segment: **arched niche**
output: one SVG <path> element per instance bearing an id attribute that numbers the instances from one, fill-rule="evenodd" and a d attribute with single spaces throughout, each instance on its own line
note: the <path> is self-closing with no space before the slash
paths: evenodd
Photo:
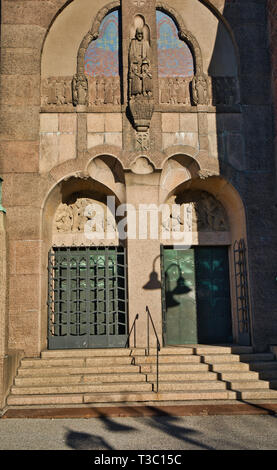
<path id="1" fill-rule="evenodd" d="M 181 223 L 181 231 L 185 227 L 189 233 L 184 239 L 186 247 L 195 246 L 227 246 L 229 255 L 229 265 L 230 291 L 232 311 L 233 334 L 235 342 L 239 340 L 237 309 L 236 285 L 234 255 L 234 247 L 236 242 L 243 239 L 247 246 L 247 235 L 245 209 L 242 199 L 236 189 L 228 182 L 223 178 L 219 176 L 212 176 L 205 179 L 196 178 L 188 180 L 177 186 L 168 193 L 165 199 L 167 205 L 177 204 L 184 205 L 190 210 L 180 213 L 185 215 L 185 220 L 180 219 L 174 220 L 171 216 L 170 224 L 167 225 L 167 231 L 171 230 L 171 234 L 166 240 L 164 228 L 161 224 L 161 244 L 165 246 L 178 245 L 184 245 L 184 243 L 175 241 L 172 230 L 174 223 Z M 161 221 L 165 226 L 168 221 L 165 219 Z"/>
<path id="2" fill-rule="evenodd" d="M 159 21 L 157 16 L 158 36 L 159 45 L 159 23 L 168 22 L 167 26 L 171 31 L 171 42 L 175 41 L 175 46 L 172 50 L 172 71 L 170 74 L 170 62 L 169 57 L 163 71 L 162 62 L 160 59 L 160 104 L 183 105 L 197 104 L 206 105 L 234 105 L 240 102 L 239 80 L 239 59 L 233 35 L 225 19 L 217 12 L 208 8 L 202 3 L 191 0 L 181 4 L 170 0 L 166 2 L 157 1 L 157 15 L 161 16 Z M 185 71 L 184 64 L 187 63 Z M 181 48 L 186 46 L 186 50 Z M 175 71 L 173 65 L 175 61 Z"/>
<path id="3" fill-rule="evenodd" d="M 84 49 L 84 52 L 93 38 L 96 39 L 99 33 L 100 26 L 102 21 L 107 14 L 120 6 L 120 1 L 110 2 L 103 0 L 80 0 L 74 1 L 67 5 L 55 19 L 48 32 L 44 42 L 41 61 L 41 72 L 42 78 L 54 76 L 73 76 L 76 72 L 76 62 L 81 53 L 80 49 Z"/>
<path id="4" fill-rule="evenodd" d="M 118 220 L 114 216 L 120 201 L 113 191 L 105 185 L 89 177 L 79 177 L 72 175 L 68 175 L 59 181 L 50 191 L 47 195 L 44 202 L 41 213 L 41 237 L 42 241 L 41 264 L 41 316 L 40 320 L 41 328 L 41 349 L 47 348 L 47 309 L 48 287 L 48 258 L 50 251 L 53 247 L 102 246 L 119 246 L 119 242 L 117 232 L 117 224 Z M 102 220 L 98 217 L 103 213 L 105 217 L 104 222 L 104 229 L 101 233 Z M 85 232 L 85 224 L 88 223 L 87 229 Z M 96 231 L 98 232 L 97 238 L 94 236 Z M 104 238 L 100 237 L 103 232 Z M 107 201 L 110 202 L 107 208 Z"/>
<path id="5" fill-rule="evenodd" d="M 178 29 L 180 38 L 188 43 L 194 52 L 195 56 L 201 58 L 203 66 L 203 70 L 196 69 L 196 73 L 204 72 L 208 74 L 211 69 L 215 75 L 234 76 L 238 75 L 238 58 L 235 44 L 229 28 L 227 27 L 227 23 L 219 13 L 214 11 L 204 4 L 206 2 L 196 2 L 193 0 L 187 0 L 186 2 L 178 1 L 168 0 L 166 1 L 157 1 L 157 10 L 164 12 L 173 19 Z M 215 56 L 219 59 L 215 62 L 210 70 L 212 60 Z"/>
<path id="6" fill-rule="evenodd" d="M 198 176 L 198 173 L 200 169 L 198 162 L 193 158 L 186 154 L 182 154 L 178 153 L 175 155 L 173 155 L 167 159 L 164 163 L 160 179 L 160 192 L 159 199 L 161 204 L 164 203 L 170 192 L 175 188 L 181 184 L 194 178 Z"/>

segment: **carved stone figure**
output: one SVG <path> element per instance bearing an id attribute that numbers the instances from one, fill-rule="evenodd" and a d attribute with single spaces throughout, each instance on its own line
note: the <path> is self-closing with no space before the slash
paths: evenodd
<path id="1" fill-rule="evenodd" d="M 135 97 L 142 94 L 142 78 L 140 72 L 140 67 L 138 62 L 132 62 L 131 67 L 130 65 L 129 82 L 129 86 L 130 98 Z"/>
<path id="2" fill-rule="evenodd" d="M 113 80 L 113 104 L 116 105 L 120 105 L 121 101 L 121 93 L 120 84 L 120 80 L 121 79 L 117 78 Z"/>
<path id="3" fill-rule="evenodd" d="M 96 103 L 97 96 L 96 83 L 96 79 L 91 77 L 89 77 L 88 80 L 88 97 L 89 105 L 95 105 Z"/>
<path id="4" fill-rule="evenodd" d="M 72 79 L 69 77 L 50 77 L 43 80 L 41 89 L 42 93 L 41 102 L 43 106 L 52 105 L 67 105 L 72 104 Z"/>
<path id="5" fill-rule="evenodd" d="M 192 95 L 193 101 L 195 105 L 203 105 L 208 104 L 208 86 L 206 77 L 203 75 L 194 76 L 194 77 L 192 81 Z"/>
<path id="6" fill-rule="evenodd" d="M 178 104 L 188 104 L 189 98 L 188 89 L 188 85 L 187 87 L 185 79 L 179 78 L 181 79 L 176 79 L 177 83 L 178 83 L 177 96 L 177 100 Z"/>
<path id="7" fill-rule="evenodd" d="M 61 232 L 70 232 L 72 228 L 72 213 L 70 207 L 66 204 L 61 204 L 56 214 L 55 223 L 56 231 Z"/>
<path id="8" fill-rule="evenodd" d="M 97 90 L 97 95 L 96 104 L 98 105 L 102 105 L 104 104 L 105 96 L 105 81 L 103 77 L 99 77 L 101 78 L 97 78 L 96 86 Z"/>
<path id="9" fill-rule="evenodd" d="M 148 130 L 154 109 L 152 76 L 151 71 L 150 46 L 148 41 L 144 39 L 144 32 L 142 28 L 137 28 L 135 38 L 131 40 L 129 51 L 129 108 L 133 118 L 134 126 L 138 132 L 144 132 Z"/>
<path id="10" fill-rule="evenodd" d="M 170 77 L 166 78 L 159 78 L 160 98 L 160 104 L 185 105 L 191 105 L 190 94 L 190 88 L 191 78 L 179 77 Z"/>
<path id="11" fill-rule="evenodd" d="M 121 101 L 120 78 L 118 77 L 103 77 L 88 77 L 88 102 L 90 106 L 120 105 Z"/>
<path id="12" fill-rule="evenodd" d="M 163 104 L 169 104 L 170 100 L 170 94 L 169 90 L 168 83 L 167 79 L 163 80 L 160 80 L 160 91 L 161 89 L 160 96 L 160 103 Z"/>
<path id="13" fill-rule="evenodd" d="M 194 192 L 187 192 L 175 198 L 175 196 L 168 201 L 168 204 L 176 204 L 180 206 L 180 210 L 175 213 L 171 213 L 169 219 L 164 221 L 163 226 L 164 230 L 177 230 L 180 225 L 187 230 L 197 231 L 202 232 L 225 231 L 229 230 L 227 215 L 221 203 L 218 201 L 210 194 L 205 191 L 196 191 Z"/>
<path id="14" fill-rule="evenodd" d="M 107 104 L 113 104 L 113 90 L 112 83 L 110 79 L 107 79 L 105 85 L 105 96 L 104 103 Z"/>
<path id="15" fill-rule="evenodd" d="M 206 192 L 202 192 L 200 198 L 196 204 L 195 208 L 198 218 L 198 226 L 200 231 L 202 226 L 204 230 L 210 228 L 213 231 L 221 231 L 228 230 L 226 220 L 226 216 L 224 212 L 223 208 L 219 202 L 212 196 L 207 194 Z"/>
<path id="16" fill-rule="evenodd" d="M 213 102 L 216 106 L 217 104 L 221 105 L 233 105 L 239 103 L 239 92 L 238 81 L 236 77 L 212 77 L 213 89 Z"/>
<path id="17" fill-rule="evenodd" d="M 129 63 L 132 64 L 133 62 L 137 62 L 140 66 L 141 65 L 143 60 L 147 58 L 150 59 L 150 46 L 148 41 L 144 39 L 144 32 L 142 28 L 137 28 L 135 38 L 131 40 L 129 51 Z"/>
<path id="18" fill-rule="evenodd" d="M 142 63 L 141 69 L 142 87 L 142 92 L 144 96 L 152 96 L 153 85 L 152 84 L 152 75 L 150 72 L 150 62 L 148 59 L 144 59 Z"/>
<path id="19" fill-rule="evenodd" d="M 86 198 L 79 198 L 72 204 L 60 204 L 56 212 L 54 224 L 54 231 L 60 233 L 85 233 L 85 226 L 88 221 L 93 220 L 92 226 L 90 227 L 91 231 L 114 231 L 116 228 L 116 223 L 112 214 L 113 213 L 108 212 L 104 205 L 92 199 Z M 100 211 L 96 210 L 100 208 Z"/>
<path id="20" fill-rule="evenodd" d="M 83 74 L 76 74 L 73 78 L 72 86 L 73 102 L 74 105 L 87 105 L 88 103 L 88 82 L 86 76 Z"/>

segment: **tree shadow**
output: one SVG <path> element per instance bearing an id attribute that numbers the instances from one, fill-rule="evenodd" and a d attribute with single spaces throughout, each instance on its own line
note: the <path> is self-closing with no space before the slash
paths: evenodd
<path id="1" fill-rule="evenodd" d="M 180 418 L 173 415 L 163 410 L 162 411 L 155 407 L 149 406 L 147 408 L 152 415 L 153 416 L 144 417 L 146 426 L 149 428 L 149 434 L 151 437 L 151 428 L 154 428 L 163 433 L 185 443 L 193 445 L 197 447 L 201 450 L 215 450 L 211 447 L 201 442 L 201 433 L 191 428 L 185 427 L 179 422 Z M 95 435 L 83 432 L 75 431 L 71 429 L 67 428 L 65 438 L 66 445 L 75 450 L 115 450 L 102 435 Z M 106 431 L 124 433 L 138 432 L 137 428 L 127 425 L 118 422 L 105 416 L 97 418 L 105 425 Z M 154 441 L 149 441 L 149 447 L 153 447 Z"/>
<path id="2" fill-rule="evenodd" d="M 191 428 L 184 427 L 183 425 L 179 425 L 180 418 L 170 414 L 170 413 L 163 412 L 163 416 L 154 416 L 148 419 L 149 425 L 163 432 L 168 435 L 173 437 L 183 442 L 196 446 L 200 449 L 205 450 L 215 450 L 214 448 L 199 441 L 198 439 L 199 431 L 196 431 Z M 148 407 L 151 409 L 155 410 L 155 407 Z"/>
<path id="3" fill-rule="evenodd" d="M 129 432 L 136 431 L 136 428 L 129 426 L 127 426 L 121 423 L 115 421 L 105 416 L 104 416 L 100 418 L 101 421 L 104 425 L 108 431 L 117 432 Z"/>

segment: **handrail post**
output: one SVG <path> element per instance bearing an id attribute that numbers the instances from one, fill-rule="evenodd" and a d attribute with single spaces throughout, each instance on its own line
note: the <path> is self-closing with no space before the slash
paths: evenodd
<path id="1" fill-rule="evenodd" d="M 147 315 L 147 356 L 149 356 L 150 352 L 150 330 L 149 319 L 149 315 Z"/>
<path id="2" fill-rule="evenodd" d="M 138 319 L 139 318 L 139 314 L 136 314 L 136 316 L 134 320 L 133 324 L 127 338 L 126 345 L 125 343 L 125 348 L 127 348 L 127 346 L 129 343 L 129 341 L 131 334 L 134 328 L 134 346 L 136 349 L 136 322 Z"/>
<path id="3" fill-rule="evenodd" d="M 150 349 L 149 342 L 149 322 L 151 319 L 151 321 L 155 336 L 156 336 L 156 370 L 156 393 L 158 393 L 159 389 L 159 359 L 160 343 L 155 327 L 149 308 L 146 305 L 147 321 L 147 325 L 148 333 L 147 331 L 148 339 L 148 356 L 149 354 Z"/>

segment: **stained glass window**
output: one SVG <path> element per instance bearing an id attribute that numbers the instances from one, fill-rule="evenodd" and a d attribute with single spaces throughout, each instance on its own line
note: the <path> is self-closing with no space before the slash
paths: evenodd
<path id="1" fill-rule="evenodd" d="M 158 55 L 158 67 L 159 77 L 192 77 L 194 73 L 194 66 L 192 54 L 187 44 L 179 39 L 177 28 L 173 20 L 168 15 L 158 10 L 156 14 L 157 22 Z"/>
<path id="2" fill-rule="evenodd" d="M 99 35 L 98 39 L 91 42 L 87 49 L 85 56 L 85 72 L 87 76 L 94 77 L 100 76 L 113 77 L 119 75 L 119 11 L 117 10 L 108 14 L 101 23 Z"/>

